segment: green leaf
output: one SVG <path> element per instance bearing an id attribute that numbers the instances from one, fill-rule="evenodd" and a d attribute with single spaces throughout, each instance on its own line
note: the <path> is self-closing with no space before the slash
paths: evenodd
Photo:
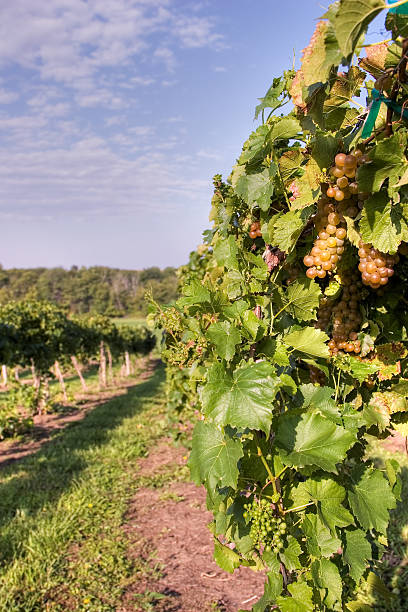
<path id="1" fill-rule="evenodd" d="M 220 568 L 230 573 L 233 573 L 235 569 L 241 565 L 241 560 L 239 555 L 233 550 L 228 547 L 223 545 L 215 538 L 214 553 L 214 559 Z"/>
<path id="2" fill-rule="evenodd" d="M 287 544 L 284 549 L 280 553 L 280 557 L 288 571 L 292 571 L 301 568 L 301 564 L 298 557 L 302 554 L 302 550 L 297 540 L 292 536 L 288 536 L 287 540 Z"/>
<path id="3" fill-rule="evenodd" d="M 296 118 L 292 117 L 284 117 L 278 120 L 272 127 L 270 132 L 269 139 L 272 144 L 276 141 L 282 139 L 292 139 L 302 131 L 301 126 L 299 122 Z"/>
<path id="4" fill-rule="evenodd" d="M 381 533 L 386 533 L 389 519 L 389 509 L 395 508 L 396 501 L 389 484 L 387 480 L 379 470 L 367 467 L 363 465 L 354 469 L 352 477 L 353 483 L 352 487 L 348 494 L 349 502 L 354 514 L 363 528 L 367 530 L 371 529 L 375 529 Z"/>
<path id="5" fill-rule="evenodd" d="M 273 414 L 273 401 L 280 386 L 280 379 L 276 376 L 273 366 L 265 362 L 246 364 L 236 369 L 232 375 L 219 363 L 214 363 L 209 371 L 207 382 L 202 391 L 202 401 L 204 412 L 208 417 L 220 424 L 243 428 L 260 429 L 268 434 Z"/>
<path id="6" fill-rule="evenodd" d="M 344 554 L 344 558 L 350 569 L 350 575 L 357 584 L 364 573 L 367 566 L 368 566 L 367 561 L 371 559 L 372 555 L 371 545 L 367 539 L 364 531 L 356 529 L 358 530 L 346 531 L 346 542 Z"/>
<path id="7" fill-rule="evenodd" d="M 329 358 L 329 350 L 326 342 L 330 339 L 325 333 L 318 329 L 310 327 L 305 327 L 305 328 L 291 332 L 285 335 L 283 339 L 286 344 L 301 352 L 312 356 L 325 358 Z"/>
<path id="8" fill-rule="evenodd" d="M 267 108 L 271 108 L 272 111 L 280 107 L 282 102 L 278 99 L 283 92 L 285 87 L 285 81 L 280 77 L 274 79 L 272 84 L 266 94 L 263 98 L 259 98 L 260 104 L 256 106 L 254 119 L 256 120 L 262 111 Z"/>
<path id="9" fill-rule="evenodd" d="M 227 240 L 224 238 L 216 243 L 214 247 L 214 256 L 219 266 L 225 266 L 229 268 L 229 269 L 238 270 L 238 263 L 237 259 L 238 251 L 238 247 L 236 239 L 234 236 L 228 236 Z"/>
<path id="10" fill-rule="evenodd" d="M 315 311 L 318 307 L 321 294 L 319 285 L 312 280 L 304 279 L 291 283 L 287 289 L 286 294 L 283 295 L 283 303 L 287 312 L 300 321 L 308 321 L 316 318 Z"/>
<path id="11" fill-rule="evenodd" d="M 263 597 L 252 607 L 252 612 L 264 612 L 268 605 L 276 603 L 277 598 L 281 593 L 283 589 L 283 580 L 282 576 L 279 571 L 279 564 L 278 562 L 277 567 L 274 571 L 267 573 L 267 581 L 264 586 L 264 592 Z"/>
<path id="12" fill-rule="evenodd" d="M 317 587 L 326 591 L 326 593 L 322 599 L 328 610 L 335 610 L 340 609 L 337 604 L 341 605 L 342 595 L 342 581 L 337 567 L 331 560 L 324 558 L 315 561 L 312 565 L 311 570 L 313 579 Z"/>
<path id="13" fill-rule="evenodd" d="M 389 187 L 396 185 L 407 167 L 407 161 L 405 155 L 406 137 L 405 133 L 397 132 L 395 134 L 382 140 L 370 151 L 369 156 L 371 162 L 363 165 L 359 168 L 357 176 L 360 191 L 369 193 L 378 192 L 381 188 L 385 180 L 389 178 Z"/>
<path id="14" fill-rule="evenodd" d="M 243 150 L 238 161 L 239 164 L 244 164 L 252 161 L 256 158 L 261 154 L 261 160 L 263 160 L 264 152 L 265 142 L 271 128 L 267 125 L 262 125 L 257 128 L 257 130 L 251 134 L 248 140 L 244 143 Z"/>
<path id="15" fill-rule="evenodd" d="M 277 365 L 282 366 L 288 366 L 290 363 L 287 348 L 283 345 L 281 341 L 271 337 L 266 337 L 258 344 L 257 349 L 257 355 L 264 355 L 270 357 Z"/>
<path id="16" fill-rule="evenodd" d="M 316 479 L 310 479 L 306 482 L 304 487 L 311 499 L 318 503 L 318 510 L 320 517 L 325 525 L 334 533 L 337 526 L 342 528 L 354 523 L 353 517 L 350 513 L 342 504 L 345 499 L 346 495 L 345 489 L 332 479 L 326 478 L 318 478 Z"/>
<path id="17" fill-rule="evenodd" d="M 281 612 L 313 612 L 314 608 L 313 599 L 313 589 L 304 582 L 297 581 L 288 585 L 288 590 L 291 594 L 291 597 L 277 597 L 277 603 Z"/>
<path id="18" fill-rule="evenodd" d="M 344 355 L 336 358 L 335 362 L 335 366 L 343 371 L 348 372 L 360 383 L 364 382 L 368 377 L 377 372 L 381 367 L 377 364 L 371 363 L 360 360 L 355 357 L 348 355 Z"/>
<path id="19" fill-rule="evenodd" d="M 314 514 L 306 514 L 301 525 L 303 531 L 306 536 L 306 544 L 308 552 L 311 556 L 317 558 L 322 556 L 329 558 L 338 551 L 341 546 L 341 542 L 337 537 L 333 536 L 323 523 L 318 515 Z"/>
<path id="20" fill-rule="evenodd" d="M 316 26 L 314 33 L 310 42 L 303 55 L 301 65 L 301 71 L 303 78 L 302 84 L 307 87 L 320 82 L 325 82 L 328 80 L 332 67 L 341 63 L 342 57 L 333 29 L 329 23 L 323 21 L 319 21 Z"/>
<path id="21" fill-rule="evenodd" d="M 274 167 L 272 166 L 268 169 L 266 169 L 262 172 L 248 175 L 244 174 L 238 179 L 235 190 L 237 194 L 245 200 L 248 205 L 252 206 L 258 204 L 261 209 L 265 211 L 268 211 L 274 191 L 274 183 L 272 179 L 275 174 Z"/>
<path id="22" fill-rule="evenodd" d="M 385 4 L 383 0 L 341 0 L 338 9 L 332 22 L 339 47 L 346 58 L 353 53 L 362 34 L 364 34 L 370 22 L 385 8 Z"/>
<path id="23" fill-rule="evenodd" d="M 265 324 L 261 318 L 260 320 L 252 310 L 248 310 L 242 314 L 241 319 L 244 329 L 248 332 L 250 339 L 255 340 L 257 339 L 258 333 L 261 327 L 261 332 L 265 330 Z"/>
<path id="24" fill-rule="evenodd" d="M 360 230 L 362 238 L 365 243 L 371 243 L 373 247 L 385 253 L 395 253 L 400 243 L 407 235 L 407 225 L 402 213 L 402 207 L 398 204 L 392 204 L 384 191 L 372 195 L 372 196 L 366 200 L 362 215 L 360 222 Z"/>
<path id="25" fill-rule="evenodd" d="M 206 333 L 206 337 L 215 345 L 218 355 L 223 359 L 229 361 L 234 357 L 236 349 L 236 345 L 241 342 L 241 335 L 238 329 L 228 321 L 212 323 Z"/>
<path id="26" fill-rule="evenodd" d="M 202 285 L 200 281 L 194 280 L 183 288 L 183 295 L 186 296 L 181 298 L 177 301 L 177 305 L 181 307 L 193 305 L 203 303 L 211 303 L 211 295 L 208 289 Z"/>
<path id="27" fill-rule="evenodd" d="M 235 488 L 237 485 L 238 471 L 237 464 L 239 460 L 243 455 L 242 445 L 240 441 L 231 439 L 223 434 L 218 427 L 213 424 L 199 421 L 194 428 L 192 451 L 188 462 L 191 472 L 192 480 L 198 484 L 206 482 L 214 488 L 218 484 Z"/>
<path id="28" fill-rule="evenodd" d="M 276 438 L 276 444 L 281 450 L 281 456 L 284 463 L 288 465 L 299 466 L 313 465 L 329 472 L 337 472 L 336 464 L 343 460 L 348 449 L 352 446 L 356 439 L 353 434 L 336 425 L 319 414 L 308 413 L 301 416 L 289 415 L 282 415 Z"/>
<path id="29" fill-rule="evenodd" d="M 301 211 L 290 211 L 278 217 L 274 224 L 273 239 L 274 246 L 277 246 L 281 251 L 289 252 L 292 250 L 296 243 L 304 226 L 304 222 L 301 216 Z"/>
<path id="30" fill-rule="evenodd" d="M 339 148 L 339 139 L 332 133 L 318 132 L 313 140 L 312 151 L 312 156 L 321 171 L 324 167 L 327 171 L 333 163 L 333 160 Z"/>

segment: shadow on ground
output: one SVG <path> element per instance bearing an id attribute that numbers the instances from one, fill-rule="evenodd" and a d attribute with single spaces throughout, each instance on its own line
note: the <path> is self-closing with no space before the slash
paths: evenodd
<path id="1" fill-rule="evenodd" d="M 0 528 L 6 526 L 16 513 L 23 511 L 31 516 L 41 511 L 45 504 L 55 503 L 61 495 L 80 475 L 87 466 L 82 453 L 91 447 L 99 447 L 107 444 L 112 433 L 126 419 L 149 408 L 149 400 L 157 394 L 159 386 L 164 380 L 164 368 L 160 363 L 155 369 L 149 379 L 127 388 L 126 393 L 113 398 L 98 406 L 80 421 L 70 424 L 59 432 L 36 452 L 1 469 L 0 474 Z M 2 549 L 0 536 L 0 558 L 3 562 L 7 560 L 7 549 Z M 25 502 L 22 509 L 22 498 Z"/>

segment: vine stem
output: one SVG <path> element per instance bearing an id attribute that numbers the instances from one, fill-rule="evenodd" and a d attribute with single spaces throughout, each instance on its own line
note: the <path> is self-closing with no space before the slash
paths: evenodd
<path id="1" fill-rule="evenodd" d="M 408 0 L 399 0 L 399 1 L 393 4 L 385 4 L 384 8 L 389 9 L 391 9 L 396 8 L 405 4 L 408 2 Z"/>
<path id="2" fill-rule="evenodd" d="M 382 41 L 378 41 L 374 43 L 366 44 L 362 45 L 363 49 L 364 48 L 375 46 L 378 46 L 392 41 L 392 38 L 390 38 Z M 394 4 L 393 6 L 395 6 Z"/>
<path id="3" fill-rule="evenodd" d="M 309 506 L 314 505 L 314 502 L 308 502 L 310 503 L 306 504 L 293 508 L 289 509 L 284 511 L 285 514 L 290 512 L 294 512 L 300 510 L 301 510 Z"/>

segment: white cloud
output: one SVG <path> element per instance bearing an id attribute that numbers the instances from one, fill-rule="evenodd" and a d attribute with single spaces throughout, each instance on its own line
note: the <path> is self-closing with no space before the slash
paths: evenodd
<path id="1" fill-rule="evenodd" d="M 0 88 L 0 104 L 4 104 L 7 105 L 18 100 L 19 96 L 16 92 L 15 92 Z"/>
<path id="2" fill-rule="evenodd" d="M 171 72 L 175 69 L 176 63 L 174 52 L 170 49 L 166 47 L 160 47 L 155 50 L 154 55 L 155 58 L 164 63 L 168 71 Z"/>
<path id="3" fill-rule="evenodd" d="M 219 73 L 223 73 L 228 71 L 227 70 L 225 67 L 221 66 L 216 66 L 215 68 L 214 66 L 214 71 Z"/>
<path id="4" fill-rule="evenodd" d="M 197 17 L 193 10 L 165 0 L 50 0 L 46 2 L 34 2 L 30 0 L 15 0 L 0 4 L 0 67 L 13 63 L 38 72 L 43 80 L 62 83 L 75 89 L 87 89 L 88 93 L 101 86 L 98 80 L 102 69 L 127 66 L 131 68 L 135 58 L 154 57 L 163 61 L 169 70 L 173 70 L 175 65 L 174 46 L 219 48 L 222 44 L 222 36 L 215 32 L 215 25 L 209 17 Z M 149 77 L 135 76 L 133 82 L 137 85 L 151 84 L 154 80 Z M 156 47 L 152 35 L 158 35 L 167 42 Z M 106 103 L 106 98 L 100 96 L 102 103 Z"/>

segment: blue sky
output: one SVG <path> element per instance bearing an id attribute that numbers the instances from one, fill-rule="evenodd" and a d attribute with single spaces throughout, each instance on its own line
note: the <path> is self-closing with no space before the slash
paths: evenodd
<path id="1" fill-rule="evenodd" d="M 207 228 L 212 176 L 219 171 L 227 176 L 248 134 L 254 128 L 253 113 L 258 98 L 264 95 L 274 77 L 292 64 L 294 52 L 297 59 L 313 32 L 315 21 L 328 6 L 321 0 L 210 0 L 206 1 L 158 0 L 13 0 L 0 6 L 0 218 L 1 236 L 0 261 L 4 267 L 103 265 L 135 269 L 182 264 L 200 241 L 202 231 Z"/>

